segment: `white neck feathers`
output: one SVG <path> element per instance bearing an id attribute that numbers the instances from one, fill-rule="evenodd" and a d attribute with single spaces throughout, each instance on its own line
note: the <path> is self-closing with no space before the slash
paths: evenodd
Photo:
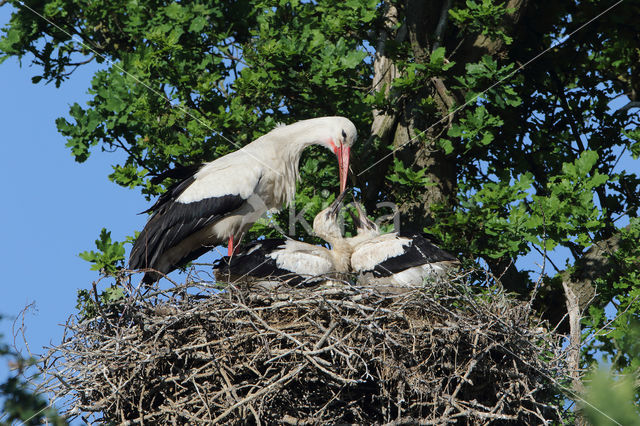
<path id="1" fill-rule="evenodd" d="M 290 204 L 294 198 L 296 186 L 299 176 L 299 163 L 302 152 L 305 148 L 313 144 L 327 146 L 335 125 L 330 125 L 336 117 L 324 117 L 297 122 L 291 125 L 276 128 L 245 147 L 246 151 L 256 156 L 261 160 L 270 163 L 273 189 L 272 194 L 281 194 L 281 199 L 274 201 L 273 205 Z"/>

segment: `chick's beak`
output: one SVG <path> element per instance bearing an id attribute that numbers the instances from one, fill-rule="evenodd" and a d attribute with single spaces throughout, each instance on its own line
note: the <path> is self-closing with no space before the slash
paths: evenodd
<path id="1" fill-rule="evenodd" d="M 335 217 L 337 216 L 340 210 L 340 206 L 347 192 L 346 190 L 343 190 L 336 198 L 332 203 L 330 206 L 330 214 Z"/>
<path id="2" fill-rule="evenodd" d="M 356 215 L 349 209 L 349 213 L 354 222 L 356 226 L 359 230 L 365 230 L 369 229 L 370 230 L 375 229 L 375 225 L 367 216 L 363 206 L 358 202 L 354 200 L 354 205 L 356 209 L 358 214 Z"/>

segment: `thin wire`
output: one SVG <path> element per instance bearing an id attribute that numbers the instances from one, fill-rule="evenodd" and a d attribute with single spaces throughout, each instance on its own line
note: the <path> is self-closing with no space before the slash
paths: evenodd
<path id="1" fill-rule="evenodd" d="M 529 363 L 503 345 L 500 345 L 504 350 L 531 368 L 537 371 L 551 381 L 570 396 L 574 398 L 574 403 L 576 399 L 592 408 L 618 425 L 622 426 L 621 424 L 594 405 L 585 399 L 577 392 L 565 386 L 559 382 L 553 377 L 541 369 Z M 517 332 L 513 325 L 505 323 L 502 319 L 491 312 L 486 311 L 505 326 L 512 329 Z M 463 297 L 467 296 L 454 287 L 451 287 Z M 487 335 L 494 343 L 499 344 L 492 336 Z M 475 300 L 467 298 L 470 303 L 475 304 Z"/>
<path id="2" fill-rule="evenodd" d="M 541 369 L 534 365 L 532 365 L 523 359 L 517 354 L 512 351 L 505 346 L 501 344 L 491 336 L 487 335 L 494 343 L 499 344 L 501 348 L 512 356 L 544 376 L 565 392 L 575 400 L 577 400 L 586 405 L 587 405 L 616 424 L 620 426 L 623 425 L 611 417 L 606 413 L 585 399 L 575 391 L 565 386 L 559 382 L 553 377 Z M 381 267 L 391 274 L 391 272 L 387 268 L 377 265 Z M 503 322 L 504 325 L 513 329 L 513 327 Z M 401 279 L 407 285 L 411 286 L 413 285 Z M 393 278 L 398 279 L 398 276 Z"/>
<path id="3" fill-rule="evenodd" d="M 52 21 L 42 15 L 32 8 L 27 5 L 21 0 L 16 0 L 18 4 L 70 37 L 70 39 L 79 43 L 98 56 L 103 59 L 114 68 L 130 77 L 136 82 L 143 86 L 153 93 L 165 100 L 171 105 L 171 101 L 165 98 L 164 94 L 148 85 L 132 74 L 122 68 L 122 67 L 99 52 L 82 39 L 78 40 L 75 36 Z M 242 146 L 228 138 L 221 132 L 212 128 L 208 123 L 189 112 L 186 108 L 179 104 L 175 104 L 177 108 L 196 121 L 231 144 L 239 150 L 244 150 Z M 265 163 L 260 159 L 249 152 L 246 153 L 261 164 L 277 174 L 282 176 L 282 173 L 274 169 L 269 165 Z"/>
<path id="4" fill-rule="evenodd" d="M 562 41 L 549 47 L 532 58 L 520 66 L 462 105 L 457 108 L 446 116 L 437 121 L 428 128 L 418 134 L 408 141 L 396 148 L 391 152 L 380 159 L 358 174 L 359 176 L 366 172 L 408 144 L 417 140 L 421 136 L 438 124 L 448 119 L 453 116 L 458 112 L 477 100 L 481 96 L 538 59 L 552 49 L 563 44 L 567 41 L 575 34 L 623 2 L 623 0 L 620 0 L 615 3 L 573 31 Z M 570 395 L 592 408 L 616 424 L 622 426 L 619 422 L 612 418 L 607 414 L 572 390 L 564 386 L 538 368 L 527 363 L 531 367 L 537 370 Z M 503 347 L 510 354 L 524 362 L 521 358 L 508 349 Z"/>
<path id="5" fill-rule="evenodd" d="M 560 383 L 544 371 L 535 366 L 530 364 L 503 345 L 500 345 L 505 351 L 509 353 L 515 358 L 528 365 L 529 367 L 534 369 L 544 376 L 569 395 L 592 408 L 618 425 L 622 426 L 621 424 L 584 398 L 576 392 Z M 397 280 L 401 281 L 406 285 L 410 287 L 414 286 L 414 284 L 410 283 L 403 279 L 397 276 L 388 269 L 380 264 L 376 265 L 386 271 Z M 510 328 L 514 327 L 510 325 L 502 322 L 500 318 L 496 317 L 504 325 Z M 495 343 L 500 344 L 490 336 L 487 337 L 491 338 Z M 427 262 L 427 265 L 431 266 L 433 262 Z M 371 239 L 374 239 L 381 235 L 387 235 L 385 234 L 381 234 Z M 421 253 L 422 257 L 426 259 L 425 255 Z M 471 303 L 475 304 L 475 300 L 471 300 Z M 437 276 L 437 273 L 432 275 Z M 458 290 L 459 295 L 461 294 Z"/>
<path id="6" fill-rule="evenodd" d="M 30 417 L 20 423 L 20 424 L 25 425 L 31 420 L 49 408 L 53 405 L 55 401 L 53 400 L 51 400 L 49 404 L 34 414 Z"/>
<path id="7" fill-rule="evenodd" d="M 553 383 L 575 399 L 576 399 L 592 408 L 619 426 L 624 426 L 606 413 L 585 399 L 576 392 L 560 383 L 554 378 L 543 371 L 537 367 L 530 364 L 524 360 L 514 353 L 509 349 L 502 345 L 501 348 L 525 364 L 532 368 L 536 370 L 548 379 L 552 381 Z M 495 343 L 499 343 L 490 336 L 487 337 L 491 338 Z"/>
<path id="8" fill-rule="evenodd" d="M 552 49 L 557 47 L 563 44 L 570 39 L 573 35 L 604 15 L 624 1 L 625 0 L 620 0 L 573 31 L 562 41 L 547 48 L 493 84 L 439 120 L 435 122 L 429 127 L 398 147 L 374 163 L 364 170 L 360 172 L 357 176 L 359 176 L 366 172 L 405 146 L 417 140 L 423 135 L 437 125 L 446 120 L 448 120 L 460 111 L 476 101 L 481 96 L 518 72 L 538 59 Z"/>
<path id="9" fill-rule="evenodd" d="M 606 413 L 585 399 L 579 394 L 573 390 L 565 386 L 559 382 L 553 377 L 541 369 L 534 365 L 532 365 L 523 359 L 518 355 L 500 343 L 491 336 L 487 335 L 494 343 L 499 344 L 501 348 L 520 361 L 541 374 L 551 381 L 562 390 L 566 392 L 569 396 L 573 397 L 575 403 L 576 399 L 592 408 L 616 424 L 622 426 L 622 424 L 612 418 Z M 517 332 L 513 326 L 505 323 L 502 319 L 498 317 L 488 310 L 487 312 L 492 315 L 505 326 L 512 329 Z M 469 302 L 475 305 L 475 300 L 466 298 Z M 453 287 L 451 287 L 464 297 L 465 295 Z"/>
<path id="10" fill-rule="evenodd" d="M 415 141 L 421 136 L 438 124 L 448 119 L 453 116 L 458 112 L 477 100 L 482 95 L 495 87 L 547 53 L 551 49 L 563 44 L 575 34 L 623 2 L 623 0 L 620 0 L 579 27 L 568 35 L 564 40 L 557 44 L 551 46 L 538 54 L 508 74 L 444 117 L 434 123 L 428 128 L 421 132 L 380 159 L 358 174 L 361 175 L 385 159 L 392 155 L 398 150 Z M 68 36 L 85 47 L 96 55 L 103 59 L 112 66 L 130 77 L 153 93 L 164 99 L 163 94 L 143 82 L 134 75 L 128 72 L 89 45 L 85 41 L 75 39 L 73 35 L 55 23 L 45 17 L 21 1 L 17 0 L 17 3 L 21 6 L 55 27 Z M 225 136 L 220 132 L 212 128 L 205 122 L 192 114 L 185 108 L 177 103 L 176 107 L 181 110 L 187 115 L 213 132 L 217 134 L 240 150 L 243 149 L 239 145 Z M 552 381 L 567 392 L 573 395 L 615 423 L 621 426 L 621 424 L 575 393 L 562 385 L 550 376 L 546 376 Z M 47 406 L 40 410 L 24 422 L 24 424 L 34 418 L 52 405 L 53 400 Z M 249 154 L 256 160 L 278 174 L 281 174 L 269 166 L 253 155 Z M 503 348 L 522 361 L 524 361 L 518 356 L 505 348 Z M 252 272 L 252 270 L 238 279 L 240 279 Z M 539 370 L 542 374 L 547 375 L 543 371 Z M 538 369 L 534 366 L 529 366 L 536 369 Z M 267 263 L 266 259 L 263 263 Z M 238 282 L 237 278 L 234 282 Z"/>

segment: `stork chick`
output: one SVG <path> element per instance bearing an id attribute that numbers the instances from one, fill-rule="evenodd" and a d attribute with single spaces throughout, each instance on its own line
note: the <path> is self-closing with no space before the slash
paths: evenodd
<path id="1" fill-rule="evenodd" d="M 285 282 L 290 285 L 309 284 L 316 284 L 328 281 L 350 271 L 351 245 L 343 238 L 339 221 L 340 205 L 346 193 L 344 190 L 330 206 L 318 213 L 314 219 L 313 229 L 317 236 L 331 244 L 331 249 L 290 239 L 271 239 L 257 240 L 246 246 L 244 250 L 236 254 L 219 259 L 214 266 L 216 279 L 220 281 L 237 281 L 250 282 L 263 287 L 277 285 Z"/>
<path id="2" fill-rule="evenodd" d="M 452 268 L 459 266 L 459 262 L 454 256 L 438 247 L 426 234 L 397 232 L 381 234 L 378 226 L 368 218 L 361 205 L 355 201 L 357 216 L 349 211 L 357 228 L 357 236 L 346 239 L 351 246 L 352 252 L 350 261 L 353 272 L 358 273 L 358 282 L 363 285 L 388 286 L 409 286 L 422 284 L 427 279 L 440 279 L 445 277 Z"/>

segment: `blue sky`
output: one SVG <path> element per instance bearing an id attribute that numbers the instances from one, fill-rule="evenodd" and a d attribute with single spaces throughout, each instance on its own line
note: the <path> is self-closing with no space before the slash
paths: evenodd
<path id="1" fill-rule="evenodd" d="M 144 226 L 147 216 L 136 214 L 150 206 L 137 190 L 122 189 L 107 179 L 112 164 L 123 158 L 120 154 L 95 153 L 83 164 L 76 163 L 65 145 L 65 140 L 56 130 L 55 119 L 67 114 L 70 105 L 75 102 L 84 103 L 89 97 L 86 93 L 96 67 L 92 65 L 81 67 L 58 89 L 54 85 L 32 84 L 31 79 L 39 70 L 29 67 L 29 57 L 21 68 L 16 59 L 9 59 L 0 65 L 0 88 L 3 95 L 0 107 L 2 162 L 0 173 L 3 185 L 2 202 L 0 206 L 0 261 L 3 296 L 0 300 L 0 314 L 9 317 L 0 322 L 0 332 L 6 341 L 11 342 L 13 319 L 29 304 L 34 303 L 25 316 L 26 336 L 33 353 L 40 353 L 43 346 L 60 342 L 62 327 L 69 315 L 75 311 L 76 291 L 81 288 L 88 288 L 98 275 L 89 269 L 89 264 L 78 257 L 78 252 L 92 249 L 102 227 L 108 227 L 114 240 L 121 240 Z M 533 254 L 518 263 L 534 270 L 539 255 Z M 9 21 L 11 7 L 0 7 L 0 28 Z M 619 168 L 637 168 L 639 162 L 626 157 Z M 0 362 L 0 382 L 8 373 L 6 363 Z M 553 272 L 547 264 L 547 273 Z M 557 266 L 564 267 L 561 260 Z"/>
<path id="2" fill-rule="evenodd" d="M 26 335 L 33 353 L 40 353 L 42 346 L 61 340 L 63 323 L 74 310 L 77 289 L 89 287 L 97 275 L 77 253 L 95 248 L 94 242 L 103 226 L 109 227 L 115 240 L 121 240 L 144 225 L 146 217 L 136 214 L 149 206 L 139 192 L 122 188 L 110 182 L 107 177 L 119 154 L 95 153 L 83 164 L 75 163 L 63 137 L 56 131 L 55 118 L 66 115 L 72 102 L 82 103 L 89 98 L 86 92 L 96 68 L 91 66 L 79 68 L 70 80 L 57 89 L 54 85 L 32 84 L 31 79 L 38 71 L 30 67 L 28 58 L 22 68 L 14 58 L 0 64 L 0 86 L 2 97 L 0 104 L 0 117 L 2 160 L 0 171 L 3 192 L 0 207 L 0 266 L 2 273 L 2 297 L 0 301 L 0 314 L 7 316 L 0 324 L 0 330 L 5 342 L 11 342 L 12 321 L 28 304 L 35 303 L 25 316 Z M 10 7 L 0 7 L 0 27 L 9 21 Z M 7 375 L 7 364 L 0 361 L 0 382 Z"/>

